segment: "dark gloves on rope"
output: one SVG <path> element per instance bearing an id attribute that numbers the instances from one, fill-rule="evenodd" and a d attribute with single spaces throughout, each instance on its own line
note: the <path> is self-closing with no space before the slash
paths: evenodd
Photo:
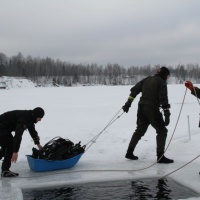
<path id="1" fill-rule="evenodd" d="M 170 104 L 164 106 L 162 106 L 164 113 L 165 120 L 164 118 L 165 127 L 166 126 L 168 126 L 170 122 L 170 116 L 171 114 L 169 110 L 170 108 Z"/>
<path id="2" fill-rule="evenodd" d="M 132 103 L 134 99 L 132 96 L 129 96 L 128 100 L 127 101 L 123 107 L 122 108 L 124 112 L 128 113 L 129 109 L 130 108 Z"/>
<path id="3" fill-rule="evenodd" d="M 170 113 L 169 109 L 165 110 L 164 109 L 164 114 L 165 118 L 164 123 L 165 121 L 165 126 L 168 126 L 170 122 L 170 117 L 171 113 Z"/>

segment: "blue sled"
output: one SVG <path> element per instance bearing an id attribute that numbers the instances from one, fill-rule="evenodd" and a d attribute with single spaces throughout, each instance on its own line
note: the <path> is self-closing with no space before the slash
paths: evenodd
<path id="1" fill-rule="evenodd" d="M 26 154 L 30 169 L 37 172 L 51 171 L 56 170 L 71 168 L 76 165 L 79 160 L 83 154 L 84 153 L 81 153 L 71 158 L 63 160 L 52 160 L 36 159 L 31 156 L 32 155 L 27 155 Z"/>

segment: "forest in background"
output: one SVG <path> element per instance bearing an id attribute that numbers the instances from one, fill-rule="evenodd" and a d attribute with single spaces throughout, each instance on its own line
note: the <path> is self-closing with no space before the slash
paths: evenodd
<path id="1" fill-rule="evenodd" d="M 79 84 L 84 85 L 133 85 L 144 77 L 155 74 L 160 67 L 165 66 L 169 68 L 172 77 L 171 82 L 176 83 L 182 83 L 186 80 L 191 80 L 196 83 L 200 83 L 200 69 L 199 64 L 195 63 L 181 64 L 177 64 L 176 66 L 156 65 L 153 66 L 149 64 L 142 66 L 136 66 L 124 67 L 117 64 L 108 64 L 104 66 L 95 63 L 89 64 L 81 64 L 83 63 L 76 64 L 65 61 L 62 61 L 58 59 L 54 60 L 54 59 L 48 57 L 44 58 L 37 57 L 35 58 L 30 56 L 24 57 L 22 53 L 19 52 L 18 54 L 11 57 L 6 56 L 4 53 L 0 52 L 0 76 L 19 77 L 24 77 L 31 80 L 35 83 L 42 86 L 49 84 L 56 86 L 62 85 L 63 86 L 70 86 Z"/>

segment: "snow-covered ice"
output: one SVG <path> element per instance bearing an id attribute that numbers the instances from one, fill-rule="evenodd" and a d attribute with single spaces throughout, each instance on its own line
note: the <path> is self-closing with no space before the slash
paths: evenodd
<path id="1" fill-rule="evenodd" d="M 139 157 L 139 161 L 131 161 L 124 158 L 132 134 L 136 127 L 136 121 L 137 107 L 139 95 L 134 101 L 128 114 L 125 113 L 106 129 L 81 158 L 76 166 L 70 169 L 48 172 L 34 172 L 30 170 L 25 155 L 32 154 L 32 148 L 34 145 L 28 132 L 24 132 L 18 159 L 17 163 L 12 164 L 11 170 L 19 172 L 19 178 L 3 178 L 0 182 L 0 199 L 4 200 L 9 199 L 23 199 L 21 189 L 45 187 L 91 182 L 114 180 L 129 180 L 155 177 L 159 179 L 179 168 L 189 162 L 200 154 L 199 147 L 200 140 L 199 117 L 199 104 L 196 98 L 187 91 L 180 118 L 179 115 L 186 89 L 183 84 L 178 85 L 168 84 L 169 101 L 171 105 L 171 122 L 168 128 L 167 146 L 170 141 L 170 143 L 165 155 L 175 160 L 174 164 L 156 164 L 156 134 L 154 129 L 150 127 L 145 135 L 138 144 L 134 153 Z M 5 90 L 0 90 L 1 101 L 0 113 L 17 109 L 32 109 L 38 106 L 43 107 L 45 111 L 45 115 L 41 122 L 35 125 L 41 139 L 41 144 L 44 144 L 54 137 L 59 136 L 69 139 L 75 143 L 81 141 L 82 145 L 87 143 L 104 129 L 109 122 L 126 102 L 132 86 L 92 86 L 90 87 L 62 87 L 54 88 L 50 87 L 44 88 L 24 87 Z M 169 175 L 170 178 L 200 194 L 200 160 L 198 158 L 191 163 L 177 171 Z M 190 133 L 189 135 L 188 120 L 190 127 Z M 178 123 L 176 128 L 177 119 Z"/>

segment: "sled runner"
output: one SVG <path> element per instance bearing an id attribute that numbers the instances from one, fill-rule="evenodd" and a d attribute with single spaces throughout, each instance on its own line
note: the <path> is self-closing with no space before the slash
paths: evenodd
<path id="1" fill-rule="evenodd" d="M 60 137 L 56 137 L 49 141 L 49 142 L 45 144 L 42 150 L 38 150 L 35 148 L 32 149 L 33 153 L 32 155 L 27 155 L 26 154 L 30 169 L 37 172 L 48 171 L 63 169 L 71 168 L 71 167 L 75 166 L 83 154 L 85 150 L 85 146 L 80 146 L 80 142 L 74 145 L 74 143 L 69 140 L 64 139 Z"/>

